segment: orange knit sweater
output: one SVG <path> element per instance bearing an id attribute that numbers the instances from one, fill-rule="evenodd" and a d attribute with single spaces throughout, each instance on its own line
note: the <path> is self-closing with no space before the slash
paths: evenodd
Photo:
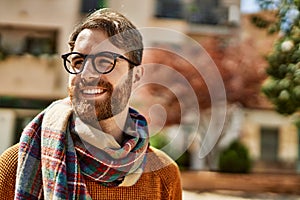
<path id="1" fill-rule="evenodd" d="M 86 178 L 87 187 L 92 199 L 120 200 L 124 199 L 129 200 L 176 200 L 182 200 L 182 193 L 179 170 L 176 164 L 165 154 L 159 150 L 151 147 L 150 152 L 147 157 L 145 171 L 135 185 L 124 187 L 108 187 L 102 186 L 96 182 Z M 15 180 L 16 176 L 18 153 L 18 149 L 19 145 L 17 144 L 6 150 L 0 157 L 0 200 L 9 200 L 14 199 Z"/>

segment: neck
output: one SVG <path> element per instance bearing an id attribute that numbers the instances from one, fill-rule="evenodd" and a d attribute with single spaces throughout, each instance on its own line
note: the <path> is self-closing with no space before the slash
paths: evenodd
<path id="1" fill-rule="evenodd" d="M 104 132 L 113 136 L 118 143 L 121 144 L 123 140 L 123 129 L 125 125 L 127 119 L 128 113 L 128 107 L 126 107 L 122 112 L 116 115 L 111 118 L 104 120 L 99 121 L 99 124 L 103 132 Z"/>

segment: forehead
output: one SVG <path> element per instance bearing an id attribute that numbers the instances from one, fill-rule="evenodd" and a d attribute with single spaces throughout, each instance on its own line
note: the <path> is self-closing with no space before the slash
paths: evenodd
<path id="1" fill-rule="evenodd" d="M 75 42 L 74 49 L 73 51 L 85 54 L 93 54 L 104 51 L 109 51 L 122 54 L 124 52 L 123 51 L 112 44 L 109 40 L 104 31 L 95 29 L 84 29 L 79 33 L 77 38 Z"/>

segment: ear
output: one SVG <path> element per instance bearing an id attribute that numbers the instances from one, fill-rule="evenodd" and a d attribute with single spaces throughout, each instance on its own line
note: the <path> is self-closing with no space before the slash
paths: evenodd
<path id="1" fill-rule="evenodd" d="M 133 83 L 137 83 L 139 80 L 140 82 L 140 80 L 144 73 L 144 68 L 140 65 L 134 68 L 133 80 Z"/>

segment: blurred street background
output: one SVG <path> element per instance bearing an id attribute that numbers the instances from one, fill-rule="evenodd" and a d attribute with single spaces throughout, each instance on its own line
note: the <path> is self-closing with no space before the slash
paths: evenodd
<path id="1" fill-rule="evenodd" d="M 119 11 L 131 20 L 143 34 L 145 46 L 143 64 L 146 73 L 141 85 L 133 91 L 131 105 L 139 110 L 148 119 L 151 136 L 151 145 L 163 150 L 175 160 L 181 169 L 185 199 L 299 199 L 300 191 L 300 147 L 299 142 L 300 128 L 300 26 L 299 19 L 300 1 L 279 0 L 275 1 L 260 0 L 97 0 L 0 0 L 0 153 L 17 142 L 24 127 L 35 115 L 45 108 L 53 101 L 67 96 L 68 75 L 64 69 L 60 55 L 69 51 L 67 43 L 70 34 L 77 23 L 92 10 L 107 7 Z M 235 178 L 240 175 L 243 179 Z"/>

